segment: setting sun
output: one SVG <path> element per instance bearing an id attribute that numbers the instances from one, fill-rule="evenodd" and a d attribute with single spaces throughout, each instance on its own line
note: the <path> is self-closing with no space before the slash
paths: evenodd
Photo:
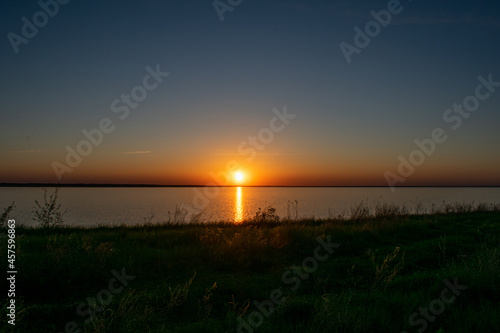
<path id="1" fill-rule="evenodd" d="M 234 179 L 238 182 L 242 182 L 244 179 L 245 178 L 243 173 L 241 172 L 236 172 L 234 176 Z"/>

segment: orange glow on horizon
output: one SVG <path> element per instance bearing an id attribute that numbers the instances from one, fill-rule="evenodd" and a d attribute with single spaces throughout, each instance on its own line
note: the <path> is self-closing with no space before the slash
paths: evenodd
<path id="1" fill-rule="evenodd" d="M 152 152 L 147 154 L 105 154 L 98 151 L 86 159 L 70 173 L 65 173 L 63 184 L 148 184 L 155 185 L 246 186 L 388 186 L 383 174 L 387 171 L 397 172 L 398 161 L 381 159 L 368 164 L 368 159 L 347 157 L 340 155 L 334 160 L 323 155 L 306 157 L 291 155 L 260 155 L 250 162 L 236 158 L 232 160 L 224 155 L 215 157 L 204 154 L 186 154 L 172 160 L 169 154 Z M 500 184 L 500 177 L 497 171 L 500 164 L 500 160 L 492 160 L 491 164 L 485 165 L 479 160 L 466 161 L 464 157 L 457 157 L 449 162 L 438 157 L 437 160 L 431 159 L 417 168 L 414 174 L 406 179 L 402 186 L 494 186 Z M 58 183 L 57 179 L 51 164 L 54 160 L 64 162 L 64 157 L 49 154 L 35 153 L 7 153 L 5 157 L 5 163 L 0 166 L 3 183 Z M 35 162 L 30 160 L 33 154 L 38 158 Z"/>

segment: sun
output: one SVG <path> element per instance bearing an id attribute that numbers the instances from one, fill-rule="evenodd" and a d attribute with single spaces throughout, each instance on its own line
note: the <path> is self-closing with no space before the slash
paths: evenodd
<path id="1" fill-rule="evenodd" d="M 245 177 L 243 173 L 240 171 L 239 171 L 234 174 L 234 178 L 236 182 L 243 182 Z"/>

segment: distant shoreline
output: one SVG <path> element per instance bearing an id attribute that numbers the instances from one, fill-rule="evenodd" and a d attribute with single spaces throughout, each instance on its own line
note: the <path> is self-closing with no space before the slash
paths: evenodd
<path id="1" fill-rule="evenodd" d="M 311 188 L 389 188 L 389 186 L 363 185 L 344 186 L 328 185 L 219 185 L 170 185 L 148 184 L 83 184 L 79 183 L 71 184 L 43 183 L 0 183 L 0 187 L 102 187 L 106 188 L 117 187 L 121 188 L 126 187 L 132 188 L 135 187 L 149 187 L 160 188 L 164 187 L 181 188 L 204 187 L 263 187 L 261 188 L 270 187 Z M 498 188 L 500 185 L 415 185 L 413 186 L 395 186 L 398 188 Z"/>

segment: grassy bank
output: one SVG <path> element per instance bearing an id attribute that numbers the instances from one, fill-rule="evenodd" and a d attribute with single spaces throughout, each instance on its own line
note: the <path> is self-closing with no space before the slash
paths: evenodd
<path id="1" fill-rule="evenodd" d="M 99 332 L 236 332 L 240 325 L 242 332 L 399 332 L 414 332 L 425 327 L 425 332 L 500 332 L 500 274 L 499 259 L 500 211 L 463 211 L 459 213 L 451 211 L 426 215 L 378 214 L 377 218 L 361 213 L 351 219 L 249 222 L 238 225 L 227 223 L 204 225 L 170 225 L 85 229 L 60 227 L 52 228 L 17 228 L 17 314 L 15 332 L 65 332 Z M 4 331 L 11 330 L 6 321 L 6 304 L 3 300 L 1 326 Z M 6 258 L 6 238 L 1 238 L 0 258 Z M 330 252 L 320 245 L 329 242 L 341 244 Z M 453 292 L 445 281 L 463 286 Z M 125 273 L 124 283 L 115 277 Z M 90 316 L 92 308 L 96 317 L 85 322 Z M 279 302 L 270 304 L 273 294 Z"/>

